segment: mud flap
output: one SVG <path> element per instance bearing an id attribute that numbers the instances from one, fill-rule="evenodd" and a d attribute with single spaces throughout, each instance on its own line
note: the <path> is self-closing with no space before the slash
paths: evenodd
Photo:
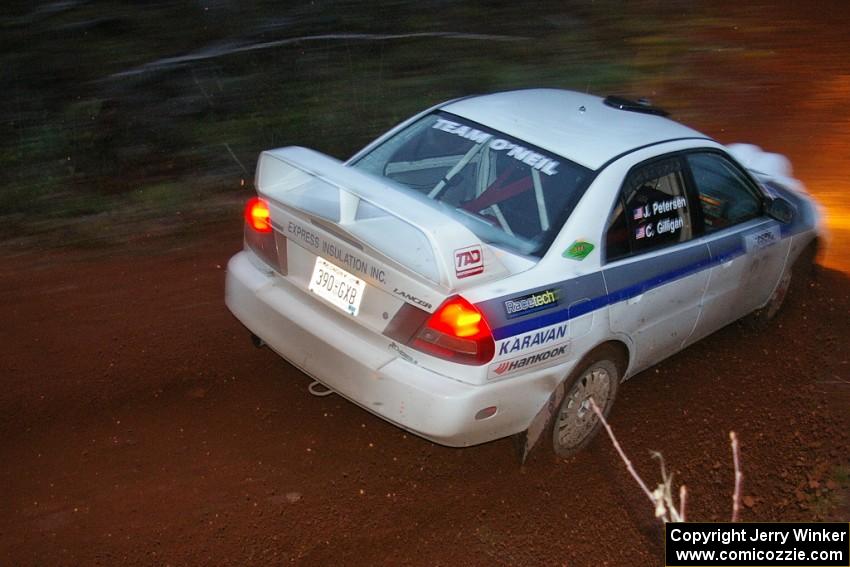
<path id="1" fill-rule="evenodd" d="M 549 429 L 562 402 L 565 394 L 565 385 L 562 381 L 555 389 L 546 403 L 532 420 L 527 430 L 517 435 L 515 438 L 517 453 L 521 464 L 524 464 L 528 456 Z"/>

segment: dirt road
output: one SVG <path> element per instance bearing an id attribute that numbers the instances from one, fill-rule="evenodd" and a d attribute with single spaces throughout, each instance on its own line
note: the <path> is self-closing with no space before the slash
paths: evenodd
<path id="1" fill-rule="evenodd" d="M 20 257 L 0 270 L 0 300 L 5 307 L 2 331 L 3 388 L 0 392 L 0 502 L 0 555 L 3 564 L 243 564 L 293 561 L 301 565 L 491 565 L 495 564 L 648 565 L 660 563 L 658 532 L 647 506 L 603 437 L 569 463 L 539 458 L 520 469 L 506 440 L 464 450 L 439 447 L 398 430 L 337 397 L 317 398 L 307 394 L 308 379 L 269 351 L 255 349 L 221 301 L 225 261 L 240 245 L 238 232 L 226 227 L 181 245 L 165 239 L 139 245 L 134 253 L 119 257 L 104 252 Z M 655 479 L 657 468 L 648 451 L 660 450 L 691 492 L 691 516 L 703 520 L 727 518 L 732 477 L 727 432 L 736 429 L 743 442 L 747 520 L 812 518 L 830 511 L 835 465 L 848 462 L 850 392 L 847 351 L 850 282 L 845 274 L 824 270 L 806 302 L 793 303 L 770 332 L 755 336 L 733 325 L 624 385 L 612 422 L 645 477 Z"/>

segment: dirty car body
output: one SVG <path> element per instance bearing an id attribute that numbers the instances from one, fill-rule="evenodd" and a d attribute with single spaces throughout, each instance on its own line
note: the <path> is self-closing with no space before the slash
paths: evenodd
<path id="1" fill-rule="evenodd" d="M 246 209 L 245 248 L 229 261 L 226 289 L 226 305 L 250 331 L 292 364 L 340 395 L 404 429 L 446 446 L 468 446 L 528 431 L 536 439 L 558 411 L 587 413 L 587 397 L 613 398 L 616 384 L 735 320 L 771 305 L 784 290 L 796 258 L 819 237 L 819 209 L 792 175 L 786 159 L 751 146 L 726 147 L 647 106 L 566 91 L 536 89 L 464 98 L 431 108 L 392 129 L 344 163 L 305 148 L 290 147 L 261 153 L 255 180 L 259 198 Z M 593 372 L 581 380 L 585 385 L 572 409 L 560 405 L 576 374 L 600 351 L 615 362 L 597 368 L 604 374 L 602 388 L 593 385 Z"/>

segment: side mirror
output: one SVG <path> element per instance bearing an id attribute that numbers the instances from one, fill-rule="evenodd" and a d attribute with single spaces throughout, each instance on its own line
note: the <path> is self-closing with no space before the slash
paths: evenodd
<path id="1" fill-rule="evenodd" d="M 766 202 L 765 207 L 766 214 L 772 218 L 784 224 L 789 223 L 793 218 L 796 211 L 793 205 L 785 199 L 781 197 L 774 197 Z"/>

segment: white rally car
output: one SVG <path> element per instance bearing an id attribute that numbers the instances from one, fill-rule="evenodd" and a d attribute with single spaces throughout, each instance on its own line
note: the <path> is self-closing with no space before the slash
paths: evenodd
<path id="1" fill-rule="evenodd" d="M 433 107 L 396 126 L 344 163 L 306 148 L 290 147 L 261 153 L 255 182 L 259 195 L 246 205 L 245 247 L 228 262 L 226 305 L 256 338 L 329 389 L 402 428 L 446 446 L 466 446 L 517 434 L 523 457 L 547 431 L 554 452 L 566 456 L 585 445 L 600 425 L 587 400 L 609 412 L 620 382 L 744 315 L 769 318 L 782 302 L 797 257 L 810 260 L 821 230 L 819 209 L 793 177 L 786 158 L 744 145 L 727 147 L 666 117 L 658 108 L 615 97 L 602 97 L 542 88 L 464 98 Z"/>

